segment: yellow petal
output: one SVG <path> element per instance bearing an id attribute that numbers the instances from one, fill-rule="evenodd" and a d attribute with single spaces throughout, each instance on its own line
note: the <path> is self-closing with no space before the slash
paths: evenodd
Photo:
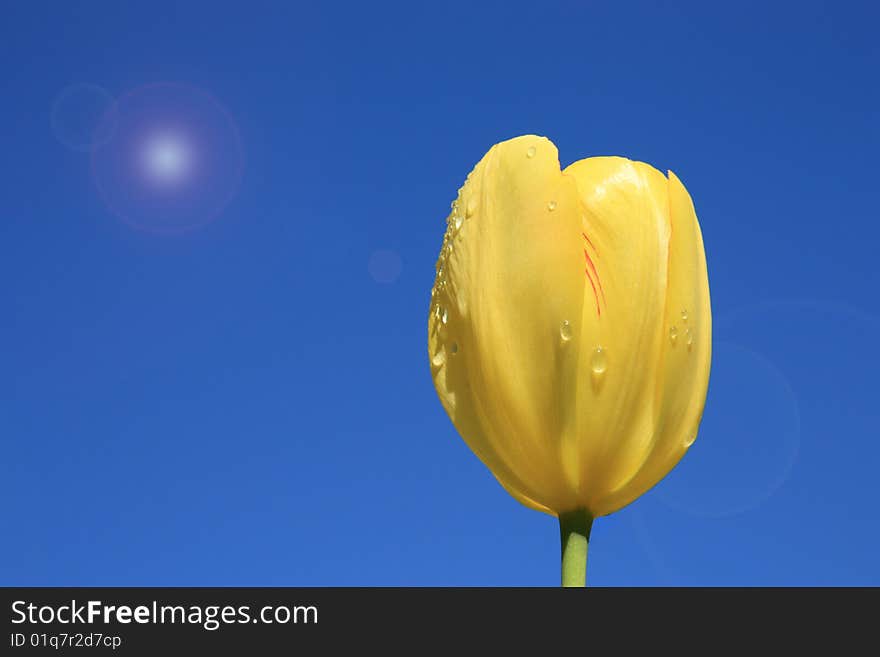
<path id="1" fill-rule="evenodd" d="M 581 501 L 595 516 L 604 513 L 603 502 L 609 492 L 633 477 L 650 446 L 654 430 L 655 405 L 654 390 L 660 368 L 669 232 L 667 180 L 660 172 L 645 164 L 616 157 L 599 157 L 582 160 L 569 166 L 564 173 L 576 178 L 584 210 L 583 224 L 587 253 L 593 260 L 599 294 L 592 295 L 592 285 L 587 288 L 588 298 L 584 306 L 581 337 L 583 343 L 577 399 L 581 458 Z M 604 371 L 598 373 L 595 362 L 599 348 L 604 354 Z"/>
<path id="2" fill-rule="evenodd" d="M 677 464 L 695 439 L 703 411 L 708 385 L 711 357 L 712 320 L 705 252 L 700 228 L 690 195 L 676 175 L 669 171 L 669 192 L 672 235 L 670 242 L 668 276 L 661 375 L 655 390 L 656 425 L 651 447 L 632 479 L 608 496 L 602 505 L 610 512 L 631 502 L 657 483 Z"/>
<path id="3" fill-rule="evenodd" d="M 446 409 L 465 441 L 515 497 L 535 508 L 555 511 L 571 502 L 578 469 L 569 456 L 576 451 L 574 393 L 565 375 L 576 367 L 578 341 L 563 339 L 563 322 L 577 323 L 584 303 L 583 257 L 580 248 L 581 213 L 575 179 L 561 174 L 556 147 L 543 137 L 525 136 L 495 145 L 475 168 L 461 190 L 452 214 L 440 260 L 429 324 L 429 348 L 437 391 Z"/>

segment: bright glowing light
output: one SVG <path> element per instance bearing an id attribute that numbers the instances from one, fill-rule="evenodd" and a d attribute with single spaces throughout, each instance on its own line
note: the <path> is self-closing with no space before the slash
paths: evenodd
<path id="1" fill-rule="evenodd" d="M 167 183 L 182 181 L 190 170 L 192 162 L 192 153 L 185 141 L 174 135 L 158 135 L 147 140 L 144 146 L 143 159 L 146 171 L 152 179 L 158 182 Z"/>
<path id="2" fill-rule="evenodd" d="M 202 227 L 217 217 L 232 199 L 238 187 L 243 168 L 243 151 L 237 128 L 230 114 L 208 93 L 186 85 L 161 83 L 144 86 L 121 96 L 115 103 L 112 114 L 106 113 L 99 128 L 102 132 L 112 127 L 112 138 L 92 149 L 92 172 L 97 191 L 112 213 L 134 227 L 159 234 L 173 235 Z"/>

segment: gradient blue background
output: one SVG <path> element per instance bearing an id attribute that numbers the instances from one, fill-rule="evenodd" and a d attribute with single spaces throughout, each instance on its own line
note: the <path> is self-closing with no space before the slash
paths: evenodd
<path id="1" fill-rule="evenodd" d="M 421 3 L 7 2 L 1 27 L 0 292 L 5 311 L 0 330 L 0 527 L 0 584 L 25 585 L 555 585 L 559 579 L 556 520 L 515 504 L 460 440 L 434 394 L 426 354 L 426 318 L 433 273 L 450 201 L 470 168 L 493 143 L 525 132 L 547 135 L 559 146 L 562 165 L 590 155 L 619 154 L 675 170 L 692 192 L 706 243 L 715 322 L 713 370 L 701 434 L 689 454 L 665 481 L 633 505 L 595 524 L 588 578 L 596 585 L 878 585 L 880 435 L 878 316 L 878 11 L 876 3 L 443 2 Z M 184 236 L 163 237 L 132 229 L 107 211 L 95 191 L 86 156 L 60 144 L 49 123 L 53 102 L 70 83 L 92 83 L 118 95 L 152 82 L 171 80 L 210 91 L 237 122 L 248 160 L 236 198 L 214 223 Z M 379 248 L 398 253 L 403 270 L 393 283 L 377 283 L 367 266 Z"/>

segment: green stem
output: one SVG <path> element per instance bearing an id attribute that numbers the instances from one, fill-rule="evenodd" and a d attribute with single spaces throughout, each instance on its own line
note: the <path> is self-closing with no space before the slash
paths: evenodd
<path id="1" fill-rule="evenodd" d="M 593 519 L 589 512 L 584 509 L 579 509 L 574 511 L 559 514 L 562 559 L 561 568 L 561 583 L 563 587 L 585 587 L 588 545 Z"/>

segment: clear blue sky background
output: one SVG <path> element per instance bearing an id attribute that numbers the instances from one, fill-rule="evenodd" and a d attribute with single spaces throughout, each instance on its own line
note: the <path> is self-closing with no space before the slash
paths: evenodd
<path id="1" fill-rule="evenodd" d="M 0 167 L 0 297 L 3 303 L 0 392 L 0 584 L 29 585 L 555 585 L 559 577 L 556 520 L 513 502 L 460 440 L 433 391 L 426 351 L 426 314 L 448 204 L 471 167 L 494 142 L 525 133 L 545 134 L 559 146 L 562 165 L 590 155 L 620 154 L 676 171 L 692 192 L 705 236 L 715 321 L 715 354 L 706 411 L 697 444 L 667 479 L 637 502 L 594 526 L 589 578 L 596 585 L 733 585 L 880 584 L 877 554 L 880 454 L 877 153 L 880 146 L 878 8 L 872 2 L 690 3 L 569 1 L 560 3 L 7 2 L 0 28 Z M 235 121 L 246 158 L 240 184 L 222 214 L 200 229 L 171 237 L 133 228 L 108 209 L 97 191 L 88 154 L 69 149 L 50 118 L 70 84 L 91 83 L 118 97 L 158 81 L 173 81 L 212 93 Z M 394 282 L 377 282 L 368 265 L 375 251 L 394 251 L 402 265 Z"/>

